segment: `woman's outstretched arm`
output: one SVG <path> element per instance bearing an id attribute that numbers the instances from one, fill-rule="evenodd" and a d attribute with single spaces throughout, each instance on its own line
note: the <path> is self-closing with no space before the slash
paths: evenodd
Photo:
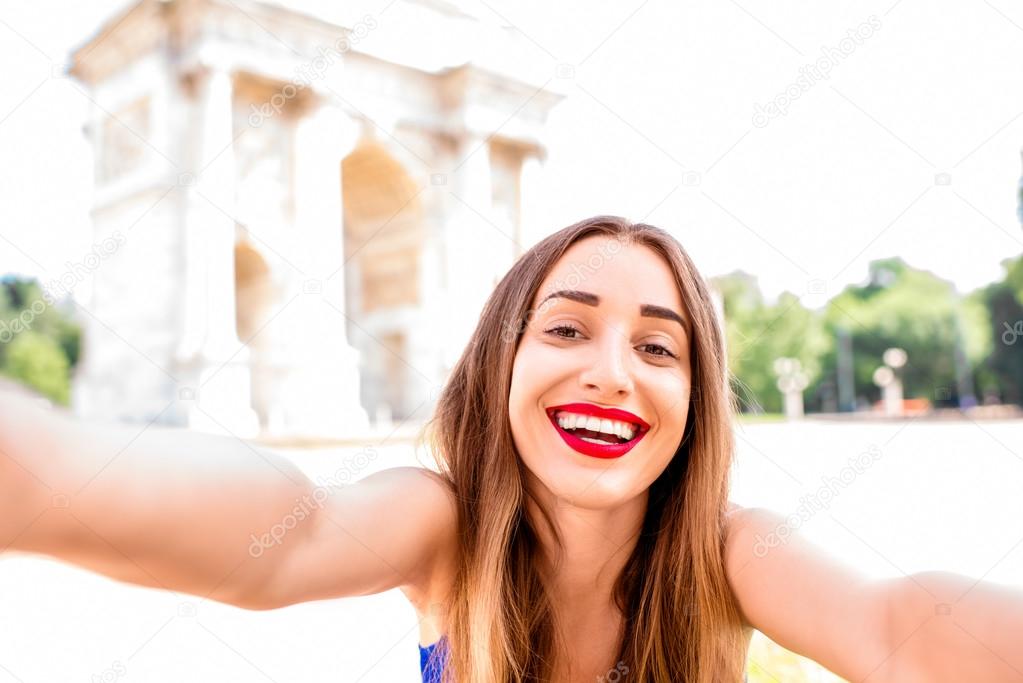
<path id="1" fill-rule="evenodd" d="M 10 386 L 0 389 L 0 550 L 45 554 L 125 582 L 187 593 L 251 609 L 269 609 L 306 599 L 366 594 L 427 581 L 438 539 L 449 529 L 448 509 L 433 474 L 413 467 L 384 470 L 348 486 L 318 487 L 288 460 L 236 439 L 165 427 L 81 421 L 61 409 L 47 410 Z"/>
<path id="2" fill-rule="evenodd" d="M 733 506 L 729 514 L 725 564 L 728 579 L 747 623 L 787 649 L 812 659 L 848 681 L 878 683 L 901 680 L 892 676 L 892 661 L 886 659 L 891 652 L 890 601 L 894 580 L 873 581 L 811 543 L 787 525 L 787 519 L 771 510 Z"/>
<path id="3" fill-rule="evenodd" d="M 929 571 L 915 573 L 900 580 L 893 600 L 893 634 L 901 657 L 917 675 L 917 680 L 936 681 L 974 681 L 1023 683 L 1023 591 L 1003 585 L 949 572 Z"/>
<path id="4" fill-rule="evenodd" d="M 729 517 L 729 532 L 726 547 L 726 572 L 747 623 L 790 650 L 813 659 L 848 680 L 869 683 L 935 683 L 967 681 L 1023 683 L 1023 592 L 945 572 L 922 572 L 874 581 L 828 554 L 788 526 L 786 518 L 768 509 L 732 507 Z"/>

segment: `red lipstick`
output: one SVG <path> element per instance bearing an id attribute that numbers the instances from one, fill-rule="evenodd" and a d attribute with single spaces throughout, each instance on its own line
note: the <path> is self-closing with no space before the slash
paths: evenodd
<path id="1" fill-rule="evenodd" d="M 586 403 L 572 403 L 547 408 L 546 412 L 551 422 L 566 444 L 576 451 L 588 456 L 607 459 L 620 457 L 631 450 L 643 437 L 650 427 L 644 420 L 626 410 L 606 408 Z M 561 427 L 557 422 L 556 415 L 560 412 L 568 412 L 630 423 L 636 428 L 633 438 L 627 442 L 599 444 L 584 440 Z"/>

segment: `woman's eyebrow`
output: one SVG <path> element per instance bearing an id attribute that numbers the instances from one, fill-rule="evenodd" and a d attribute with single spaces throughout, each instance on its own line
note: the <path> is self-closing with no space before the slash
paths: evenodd
<path id="1" fill-rule="evenodd" d="M 556 297 L 568 299 L 592 306 L 598 306 L 600 302 L 600 297 L 593 293 L 577 290 L 558 290 L 547 295 L 540 303 L 538 307 L 548 300 Z M 688 325 L 683 317 L 669 308 L 650 304 L 640 304 L 640 316 L 661 318 L 678 322 L 682 327 L 684 331 L 688 331 Z"/>

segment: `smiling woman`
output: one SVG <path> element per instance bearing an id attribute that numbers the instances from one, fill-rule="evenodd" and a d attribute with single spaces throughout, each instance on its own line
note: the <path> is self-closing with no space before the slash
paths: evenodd
<path id="1" fill-rule="evenodd" d="M 780 544 L 764 544 L 785 530 L 786 519 L 770 511 L 738 507 L 727 500 L 733 455 L 732 411 L 722 331 L 706 284 L 679 243 L 661 228 L 601 215 L 559 230 L 530 249 L 497 284 L 424 432 L 440 470 L 390 467 L 330 493 L 314 485 L 291 461 L 234 439 L 178 430 L 84 423 L 8 391 L 0 391 L 0 548 L 47 554 L 126 582 L 180 591 L 251 609 L 271 609 L 306 601 L 402 590 L 420 616 L 420 651 L 423 680 L 466 683 L 742 681 L 752 628 L 852 681 L 1021 681 L 1023 595 L 982 582 L 934 571 L 875 581 L 829 557 L 793 532 Z M 293 515 L 298 501 L 316 501 L 267 552 L 251 553 L 251 540 Z"/>
<path id="2" fill-rule="evenodd" d="M 708 288 L 680 244 L 661 229 L 601 215 L 562 229 L 534 246 L 507 273 L 488 300 L 470 345 L 456 366 L 440 400 L 431 436 L 459 505 L 460 542 L 446 628 L 450 662 L 464 681 L 599 680 L 621 663 L 631 680 L 741 681 L 750 632 L 726 580 L 723 548 L 732 447 L 723 340 Z"/>

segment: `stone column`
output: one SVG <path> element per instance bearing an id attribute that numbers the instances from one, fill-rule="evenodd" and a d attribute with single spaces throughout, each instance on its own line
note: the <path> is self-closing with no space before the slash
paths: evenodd
<path id="1" fill-rule="evenodd" d="M 562 226 L 550 225 L 549 219 L 545 217 L 542 211 L 544 203 L 540 197 L 544 189 L 543 180 L 543 162 L 537 155 L 529 154 L 523 160 L 520 176 L 519 211 L 519 234 L 517 238 L 520 243 L 522 253 L 539 240 Z M 516 253 L 516 261 L 522 254 Z"/>
<path id="2" fill-rule="evenodd" d="M 495 249 L 509 251 L 513 250 L 513 242 L 503 236 L 492 223 L 492 181 L 489 143 L 481 137 L 474 136 L 465 138 L 456 162 L 462 164 L 446 177 L 450 195 L 447 204 L 449 210 L 444 227 L 444 252 L 447 269 L 448 284 L 445 305 L 447 316 L 444 363 L 449 367 L 456 362 L 470 338 L 486 300 L 493 288 Z"/>
<path id="3" fill-rule="evenodd" d="M 295 165 L 294 189 L 296 264 L 306 274 L 300 292 L 286 312 L 287 322 L 283 331 L 288 355 L 293 361 L 293 370 L 282 388 L 283 428 L 293 435 L 329 437 L 346 437 L 368 429 L 369 418 L 359 401 L 359 353 L 348 343 L 346 328 L 341 161 L 356 145 L 361 127 L 342 110 L 325 101 L 315 101 L 296 124 L 294 153 Z"/>
<path id="4" fill-rule="evenodd" d="M 239 340 L 236 332 L 234 259 L 236 171 L 233 152 L 232 79 L 228 71 L 212 68 L 204 74 L 199 96 L 196 144 L 190 171 L 183 174 L 179 182 L 187 188 L 187 217 L 185 223 L 185 260 L 184 333 L 176 354 L 182 385 L 179 389 L 179 398 L 188 402 L 188 427 L 249 438 L 258 433 L 258 419 L 251 407 L 249 353 Z"/>

